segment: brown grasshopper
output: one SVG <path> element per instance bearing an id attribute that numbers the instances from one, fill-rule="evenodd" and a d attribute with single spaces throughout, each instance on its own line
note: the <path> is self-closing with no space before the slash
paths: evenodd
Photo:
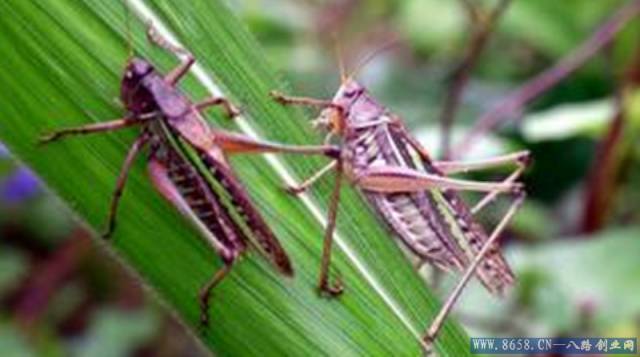
<path id="1" fill-rule="evenodd" d="M 225 154 L 277 152 L 330 155 L 337 150 L 329 146 L 290 146 L 255 140 L 249 137 L 223 131 L 210 127 L 200 113 L 203 109 L 220 104 L 231 118 L 238 115 L 238 110 L 224 98 L 213 97 L 194 104 L 175 86 L 196 61 L 192 55 L 166 43 L 150 28 L 149 37 L 153 42 L 173 52 L 181 52 L 186 55 L 182 63 L 166 75 L 162 75 L 146 60 L 134 57 L 128 61 L 121 84 L 121 99 L 127 111 L 123 118 L 110 121 L 59 130 L 42 137 L 41 142 L 50 142 L 69 135 L 105 132 L 136 126 L 141 127 L 141 133 L 131 147 L 124 161 L 113 193 L 104 237 L 108 237 L 114 230 L 118 205 L 129 172 L 135 159 L 144 147 L 148 147 L 148 170 L 151 180 L 158 192 L 194 223 L 221 258 L 224 264 L 202 288 L 199 295 L 201 311 L 201 324 L 208 325 L 208 302 L 212 289 L 226 276 L 234 262 L 251 244 L 267 257 L 283 275 L 292 276 L 293 270 L 288 257 L 273 233 L 252 203 L 246 190 L 238 180 L 227 161 Z"/>
<path id="2" fill-rule="evenodd" d="M 336 159 L 296 187 L 289 187 L 289 191 L 295 194 L 303 192 L 324 174 L 332 170 L 336 172 L 334 187 L 328 210 L 328 223 L 326 227 L 318 288 L 332 295 L 341 294 L 342 283 L 330 284 L 328 279 L 333 235 L 336 223 L 342 175 L 361 190 L 378 213 L 409 250 L 424 262 L 428 262 L 443 270 L 467 270 L 426 333 L 424 340 L 429 346 L 435 338 L 444 320 L 471 276 L 475 274 L 490 292 L 500 294 L 515 281 L 512 272 L 498 249 L 497 239 L 524 200 L 523 185 L 516 181 L 529 162 L 529 153 L 525 151 L 474 162 L 434 161 L 418 141 L 409 134 L 401 119 L 376 101 L 362 85 L 341 70 L 341 85 L 332 100 L 286 96 L 276 91 L 270 93 L 275 100 L 284 105 L 304 105 L 322 108 L 319 117 L 313 121 L 314 126 L 326 129 L 328 133 L 325 143 L 329 143 L 334 135 L 339 137 L 340 154 Z M 501 193 L 511 193 L 516 197 L 506 214 L 490 235 L 472 217 Z M 503 182 L 483 182 L 452 178 L 453 174 L 478 170 L 513 163 L 518 168 Z M 456 191 L 476 191 L 487 193 L 473 208 L 468 208 Z"/>

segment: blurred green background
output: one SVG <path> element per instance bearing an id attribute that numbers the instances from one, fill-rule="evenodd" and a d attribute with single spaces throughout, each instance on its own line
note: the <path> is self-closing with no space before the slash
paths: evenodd
<path id="1" fill-rule="evenodd" d="M 640 21 L 635 19 L 613 41 L 577 71 L 522 110 L 517 119 L 477 141 L 465 157 L 484 157 L 521 149 L 531 149 L 535 161 L 524 177 L 529 198 L 503 238 L 504 248 L 520 282 L 508 297 L 501 301 L 489 297 L 474 281 L 454 313 L 471 336 L 640 336 L 640 112 Z M 73 218 L 62 214 L 61 204 L 3 149 L 0 153 L 0 346 L 3 355 L 99 355 L 109 345 L 111 355 L 202 355 L 202 351 L 171 316 L 167 314 L 109 254 L 88 239 L 90 234 Z M 463 1 L 421 0 L 303 0 L 237 0 L 229 2 L 267 51 L 269 60 L 291 83 L 296 94 L 330 98 L 340 82 L 332 34 L 337 32 L 347 63 L 353 65 L 366 54 L 393 40 L 397 45 L 373 58 L 357 76 L 388 107 L 402 116 L 418 139 L 437 156 L 441 139 L 439 117 L 457 65 L 462 61 L 477 23 L 472 22 Z M 626 1 L 548 0 L 514 0 L 507 8 L 471 74 L 455 119 L 453 143 L 459 142 L 477 118 L 522 84 L 570 53 Z M 454 280 L 425 270 L 425 279 L 439 281 L 438 290 L 444 297 Z M 482 217 L 483 224 L 495 224 L 506 203 L 501 202 Z M 476 1 L 475 10 L 488 13 L 496 1 Z M 477 178 L 504 177 L 505 171 L 496 171 Z M 25 329 L 38 329 L 37 340 L 22 333 Z"/>

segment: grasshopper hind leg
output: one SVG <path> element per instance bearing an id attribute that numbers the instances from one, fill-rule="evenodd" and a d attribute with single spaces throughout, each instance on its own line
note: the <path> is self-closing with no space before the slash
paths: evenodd
<path id="1" fill-rule="evenodd" d="M 224 266 L 216 271 L 209 281 L 200 289 L 198 297 L 200 306 L 200 326 L 203 328 L 207 328 L 209 325 L 209 312 L 210 304 L 209 302 L 213 289 L 227 276 L 231 269 L 233 262 L 225 262 Z"/>
<path id="2" fill-rule="evenodd" d="M 212 244 L 216 252 L 221 258 L 225 265 L 215 272 L 211 278 L 203 285 L 198 294 L 197 299 L 200 311 L 200 326 L 203 330 L 207 328 L 209 321 L 210 298 L 213 290 L 228 274 L 237 258 L 246 249 L 241 245 L 225 244 L 215 239 L 213 235 L 204 227 L 197 226 L 206 237 L 212 236 L 212 239 L 207 238 L 208 242 Z M 181 194 L 179 189 L 170 178 L 170 172 L 166 164 L 153 153 L 148 164 L 148 169 L 151 180 L 154 186 L 161 195 L 187 217 L 193 214 L 185 196 Z"/>
<path id="3" fill-rule="evenodd" d="M 484 262 L 487 255 L 494 249 L 497 242 L 507 225 L 524 202 L 526 195 L 523 190 L 515 194 L 515 198 L 506 214 L 494 229 L 489 238 L 478 253 L 466 270 L 464 274 L 448 297 L 446 301 L 431 324 L 423 338 L 423 342 L 425 346 L 431 348 L 446 318 L 457 301 L 466 285 L 480 265 Z"/>

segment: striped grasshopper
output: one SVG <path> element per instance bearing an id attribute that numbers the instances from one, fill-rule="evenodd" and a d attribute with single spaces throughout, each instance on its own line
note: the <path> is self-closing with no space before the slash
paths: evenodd
<path id="1" fill-rule="evenodd" d="M 370 203 L 406 247 L 423 262 L 428 262 L 443 270 L 460 270 L 465 272 L 425 334 L 424 342 L 430 346 L 470 277 L 474 274 L 491 293 L 500 294 L 514 282 L 514 277 L 507 263 L 499 251 L 497 239 L 523 202 L 525 195 L 522 184 L 516 181 L 527 166 L 530 156 L 527 150 L 480 161 L 434 161 L 417 140 L 410 135 L 401 119 L 382 105 L 351 75 L 346 76 L 341 64 L 341 86 L 331 100 L 286 96 L 276 91 L 271 92 L 271 96 L 282 105 L 303 105 L 321 108 L 320 115 L 313 122 L 314 126 L 329 131 L 324 143 L 329 144 L 333 137 L 339 137 L 339 156 L 299 185 L 288 189 L 293 194 L 302 193 L 327 172 L 335 171 L 335 182 L 328 209 L 328 222 L 325 233 L 318 288 L 331 296 L 339 294 L 343 291 L 342 282 L 329 283 L 329 272 L 333 234 L 335 229 L 341 186 L 343 176 L 362 191 Z M 514 199 L 505 215 L 489 236 L 473 216 L 496 198 L 499 194 L 512 194 Z M 515 163 L 517 169 L 502 182 L 482 182 L 454 178 L 450 175 Z M 469 208 L 456 191 L 473 191 L 487 193 L 474 207 Z"/>
<path id="2" fill-rule="evenodd" d="M 111 201 L 104 238 L 110 237 L 115 227 L 117 210 L 127 177 L 135 159 L 144 147 L 148 147 L 148 172 L 156 190 L 193 223 L 220 256 L 224 264 L 200 290 L 199 298 L 202 326 L 208 325 L 209 298 L 212 290 L 229 272 L 234 262 L 251 245 L 268 258 L 278 271 L 287 276 L 293 276 L 293 269 L 288 257 L 272 231 L 252 203 L 246 190 L 238 180 L 227 160 L 226 154 L 277 152 L 329 155 L 337 150 L 329 146 L 291 146 L 256 140 L 246 136 L 230 133 L 210 127 L 202 116 L 201 111 L 209 107 L 219 105 L 223 107 L 229 117 L 235 117 L 240 113 L 226 98 L 214 97 L 193 104 L 175 85 L 187 73 L 195 62 L 194 57 L 182 49 L 170 45 L 150 28 L 148 36 L 153 43 L 173 52 L 185 54 L 185 58 L 180 65 L 165 75 L 161 75 L 146 59 L 134 58 L 128 60 L 121 84 L 121 99 L 127 111 L 123 118 L 110 121 L 59 130 L 43 136 L 40 142 L 47 143 L 71 135 L 107 132 L 136 126 L 141 128 L 141 133 L 130 148 L 122 166 Z"/>

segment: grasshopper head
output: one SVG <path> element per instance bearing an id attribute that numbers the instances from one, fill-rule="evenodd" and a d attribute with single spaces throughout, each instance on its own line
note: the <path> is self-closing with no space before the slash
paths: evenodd
<path id="1" fill-rule="evenodd" d="M 332 101 L 334 103 L 348 110 L 359 98 L 365 91 L 365 88 L 358 82 L 351 78 L 346 78 L 343 82 L 339 88 Z"/>
<path id="2" fill-rule="evenodd" d="M 354 128 L 366 126 L 376 122 L 385 111 L 384 107 L 377 102 L 367 91 L 364 86 L 359 83 L 354 79 L 359 71 L 371 60 L 380 53 L 394 46 L 398 42 L 394 40 L 372 52 L 359 61 L 352 71 L 346 73 L 345 68 L 341 55 L 340 47 L 336 45 L 336 52 L 340 69 L 341 85 L 334 97 L 330 105 L 323 110 L 318 118 L 314 120 L 313 124 L 317 127 L 323 127 L 333 134 L 342 135 Z"/>
<path id="3" fill-rule="evenodd" d="M 350 78 L 346 78 L 340 87 L 332 100 L 333 105 L 326 108 L 321 112 L 318 118 L 313 121 L 314 127 L 321 127 L 332 133 L 340 135 L 348 124 L 346 121 L 348 120 L 348 114 L 354 104 L 365 91 L 364 87 L 354 80 Z"/>
<path id="4" fill-rule="evenodd" d="M 154 72 L 153 66 L 146 60 L 138 58 L 132 58 L 127 64 L 121 83 L 121 99 L 130 113 L 135 116 L 153 111 L 154 99 L 147 87 L 143 85 L 142 80 L 149 74 Z"/>

